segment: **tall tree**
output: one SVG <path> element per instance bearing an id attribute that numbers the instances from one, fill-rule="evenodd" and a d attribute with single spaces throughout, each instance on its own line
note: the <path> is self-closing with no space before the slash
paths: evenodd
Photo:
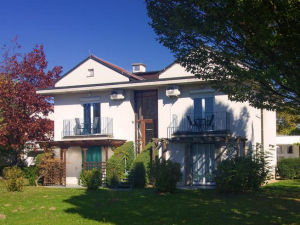
<path id="1" fill-rule="evenodd" d="M 277 113 L 277 124 L 276 129 L 277 127 L 277 134 L 284 135 L 300 135 L 300 126 L 299 128 L 300 122 L 300 115 L 292 115 L 286 112 L 281 112 Z"/>
<path id="2" fill-rule="evenodd" d="M 248 101 L 255 107 L 280 110 L 287 110 L 292 113 L 300 114 L 300 61 L 299 57 L 300 49 L 300 0 L 242 0 L 238 1 L 230 0 L 146 0 L 148 14 L 152 21 L 151 25 L 158 36 L 159 41 L 173 52 L 178 61 L 189 71 L 201 78 L 211 82 L 211 86 L 228 94 L 231 100 L 242 101 Z"/>
<path id="3" fill-rule="evenodd" d="M 47 72 L 47 63 L 42 45 L 36 47 L 30 52 L 25 54 L 13 53 L 7 48 L 4 49 L 4 53 L 0 65 L 0 119 L 0 146 L 5 149 L 16 151 L 17 155 L 24 149 L 24 144 L 28 141 L 37 141 L 48 140 L 53 133 L 53 122 L 47 118 L 48 114 L 52 111 L 52 104 L 50 96 L 43 96 L 36 94 L 36 90 L 40 88 L 46 88 L 54 85 L 55 80 L 58 78 L 61 71 L 61 67 L 55 67 Z"/>

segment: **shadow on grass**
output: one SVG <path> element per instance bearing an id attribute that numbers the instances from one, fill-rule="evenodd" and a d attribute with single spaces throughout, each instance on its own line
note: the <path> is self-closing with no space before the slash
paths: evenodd
<path id="1" fill-rule="evenodd" d="M 299 224 L 300 220 L 299 212 L 300 206 L 300 201 L 298 201 L 300 190 L 300 186 L 291 188 L 278 186 L 266 186 L 259 194 L 229 195 L 224 195 L 218 194 L 213 190 L 202 190 L 190 191 L 192 190 L 179 191 L 174 194 L 167 194 L 163 195 L 155 193 L 151 190 L 117 191 L 112 191 L 107 189 L 103 189 L 96 191 L 88 191 L 81 195 L 72 197 L 66 201 L 74 206 L 66 210 L 67 213 L 78 214 L 84 218 L 100 222 L 107 222 L 119 225 L 148 224 L 242 224 Z M 280 197 L 279 193 L 283 194 L 284 198 Z M 297 192 L 297 197 L 293 194 Z"/>

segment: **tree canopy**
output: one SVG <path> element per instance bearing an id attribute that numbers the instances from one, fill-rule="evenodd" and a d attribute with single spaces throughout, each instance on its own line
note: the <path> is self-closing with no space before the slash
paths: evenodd
<path id="1" fill-rule="evenodd" d="M 300 65 L 299 61 L 300 45 L 300 2 L 296 0 L 242 0 L 238 1 L 226 0 L 146 0 L 148 14 L 151 19 L 151 25 L 158 36 L 159 42 L 170 49 L 174 54 L 178 62 L 188 70 L 197 76 L 210 82 L 212 87 L 229 95 L 230 100 L 241 101 L 249 101 L 252 106 L 274 110 L 287 110 L 291 113 L 300 114 Z"/>
<path id="2" fill-rule="evenodd" d="M 280 112 L 276 114 L 277 118 L 277 127 L 276 125 L 277 130 L 277 134 L 284 135 L 300 135 L 300 126 L 299 128 L 300 122 L 300 115 L 292 115 L 286 112 Z"/>
<path id="3" fill-rule="evenodd" d="M 4 48 L 3 52 L 3 56 L 0 60 L 0 135 L 0 146 L 5 149 L 12 149 L 17 151 L 22 149 L 27 141 L 35 141 L 48 140 L 53 133 L 53 121 L 47 119 L 48 114 L 53 111 L 52 106 L 53 104 L 49 96 L 43 96 L 36 93 L 37 89 L 53 86 L 61 71 L 61 67 L 54 67 L 53 69 L 46 71 L 48 62 L 46 60 L 44 50 L 42 45 L 34 47 L 29 53 L 21 54 L 15 52 L 15 48 L 12 52 L 11 48 Z"/>

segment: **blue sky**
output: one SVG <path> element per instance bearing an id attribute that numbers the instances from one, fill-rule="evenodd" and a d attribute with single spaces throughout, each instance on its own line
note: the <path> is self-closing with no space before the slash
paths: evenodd
<path id="1" fill-rule="evenodd" d="M 36 44 L 43 44 L 45 49 L 47 59 L 50 67 L 57 65 L 63 66 L 63 72 L 67 71 L 88 56 L 90 52 L 101 58 L 131 71 L 131 63 L 136 62 L 142 62 L 146 64 L 148 71 L 162 69 L 174 61 L 174 58 L 169 50 L 156 41 L 156 35 L 148 23 L 150 20 L 147 15 L 145 4 L 143 0 L 43 0 L 1 0 L 0 15 L 0 46 L 7 44 L 17 35 L 19 44 L 22 44 L 22 51 L 28 52 Z"/>

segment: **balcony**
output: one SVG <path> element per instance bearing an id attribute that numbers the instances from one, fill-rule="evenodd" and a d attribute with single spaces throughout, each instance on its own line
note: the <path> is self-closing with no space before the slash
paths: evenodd
<path id="1" fill-rule="evenodd" d="M 63 125 L 62 138 L 66 137 L 87 136 L 113 136 L 113 120 L 112 118 L 104 117 L 98 118 L 100 117 L 95 117 L 93 122 L 91 123 L 84 123 L 84 119 L 76 118 L 67 120 L 63 120 Z"/>
<path id="2" fill-rule="evenodd" d="M 228 133 L 230 130 L 230 121 L 231 115 L 227 112 L 214 112 L 210 113 L 206 113 L 201 117 L 195 117 L 193 113 L 188 113 L 181 117 L 177 115 L 172 114 L 172 121 L 170 125 L 167 129 L 168 138 L 172 138 L 174 137 L 191 135 L 210 134 Z"/>

